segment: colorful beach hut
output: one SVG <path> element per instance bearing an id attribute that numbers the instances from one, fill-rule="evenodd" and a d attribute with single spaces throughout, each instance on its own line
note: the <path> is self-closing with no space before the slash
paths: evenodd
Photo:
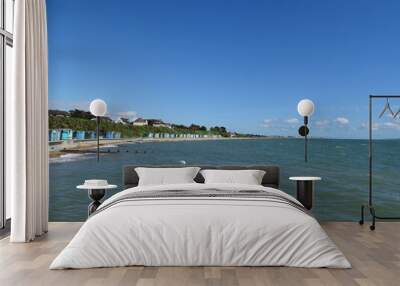
<path id="1" fill-rule="evenodd" d="M 57 129 L 52 129 L 50 130 L 49 131 L 49 141 L 59 141 L 61 138 L 61 131 Z"/>
<path id="2" fill-rule="evenodd" d="M 106 131 L 105 135 L 105 139 L 113 139 L 114 137 L 114 131 Z"/>
<path id="3" fill-rule="evenodd" d="M 70 129 L 62 129 L 61 132 L 61 140 L 69 140 L 73 138 L 73 131 Z"/>
<path id="4" fill-rule="evenodd" d="M 74 131 L 73 134 L 73 139 L 82 140 L 86 139 L 85 138 L 85 131 Z"/>
<path id="5" fill-rule="evenodd" d="M 112 131 L 107 131 L 105 134 L 105 138 L 108 139 L 119 139 L 121 138 L 121 134 L 120 132 Z"/>
<path id="6" fill-rule="evenodd" d="M 96 136 L 96 132 L 94 131 L 86 131 L 85 134 L 85 139 L 94 139 L 98 138 Z"/>

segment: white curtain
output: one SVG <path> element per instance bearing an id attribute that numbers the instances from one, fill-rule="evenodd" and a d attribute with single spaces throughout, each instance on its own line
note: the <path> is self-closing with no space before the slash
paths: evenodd
<path id="1" fill-rule="evenodd" d="M 6 165 L 9 170 L 6 180 L 10 180 L 8 185 L 11 189 L 11 231 L 10 242 L 26 242 L 30 241 L 46 232 L 48 228 L 48 62 L 47 39 L 46 5 L 45 0 L 15 0 L 14 37 L 14 49 L 13 92 L 9 104 L 10 108 L 6 116 L 6 136 L 10 136 L 6 149 Z"/>

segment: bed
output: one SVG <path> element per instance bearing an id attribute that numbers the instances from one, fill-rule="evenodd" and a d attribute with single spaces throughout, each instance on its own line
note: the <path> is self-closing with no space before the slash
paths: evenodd
<path id="1" fill-rule="evenodd" d="M 194 178 L 195 183 L 144 186 L 138 186 L 139 178 L 135 170 L 136 166 L 124 166 L 123 171 L 123 181 L 125 190 L 107 199 L 84 224 L 72 240 L 50 265 L 50 269 L 109 267 L 140 265 L 149 266 L 272 266 L 350 268 L 350 263 L 327 235 L 313 216 L 293 197 L 279 190 L 279 168 L 275 166 L 225 167 L 201 166 L 200 169 L 264 170 L 265 174 L 262 178 L 261 185 L 229 184 L 204 184 L 204 179 L 200 173 Z"/>

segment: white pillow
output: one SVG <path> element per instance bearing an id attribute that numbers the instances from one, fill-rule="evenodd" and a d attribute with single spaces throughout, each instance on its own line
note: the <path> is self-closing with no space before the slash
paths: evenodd
<path id="1" fill-rule="evenodd" d="M 194 179 L 198 173 L 200 169 L 199 167 L 194 167 L 172 168 L 152 168 L 138 167 L 134 169 L 138 175 L 139 179 L 138 186 L 158 185 L 173 184 L 177 184 L 194 183 Z"/>
<path id="2" fill-rule="evenodd" d="M 206 184 L 215 183 L 221 183 L 240 184 L 257 185 L 261 185 L 264 176 L 266 172 L 261 170 L 217 170 L 207 169 L 200 172 L 204 178 Z"/>

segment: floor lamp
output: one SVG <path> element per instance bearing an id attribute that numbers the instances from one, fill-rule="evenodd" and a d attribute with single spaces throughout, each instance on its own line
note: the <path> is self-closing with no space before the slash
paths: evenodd
<path id="1" fill-rule="evenodd" d="M 311 100 L 307 99 L 304 99 L 299 102 L 297 107 L 298 111 L 299 114 L 304 117 L 304 125 L 300 127 L 298 131 L 300 135 L 304 137 L 305 139 L 305 143 L 304 147 L 305 153 L 305 162 L 309 161 L 308 160 L 308 156 L 307 143 L 308 139 L 307 137 L 309 133 L 308 122 L 309 117 L 313 114 L 314 110 L 314 104 Z"/>
<path id="2" fill-rule="evenodd" d="M 99 140 L 100 136 L 99 131 L 100 117 L 104 116 L 106 114 L 107 110 L 107 107 L 106 102 L 100 99 L 94 99 L 90 104 L 90 113 L 96 117 L 96 121 L 97 127 L 96 125 L 97 145 L 97 160 L 99 163 Z"/>

